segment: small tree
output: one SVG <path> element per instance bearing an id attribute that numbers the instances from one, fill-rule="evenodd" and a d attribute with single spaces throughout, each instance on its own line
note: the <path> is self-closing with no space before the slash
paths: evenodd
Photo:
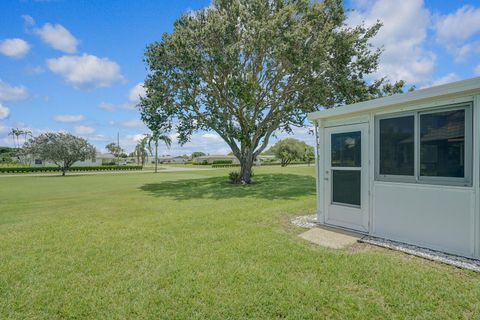
<path id="1" fill-rule="evenodd" d="M 281 161 L 281 166 L 283 167 L 287 166 L 290 162 L 298 160 L 305 160 L 306 151 L 308 146 L 305 142 L 292 138 L 288 138 L 279 141 L 271 148 L 271 152 Z"/>
<path id="2" fill-rule="evenodd" d="M 51 161 L 61 168 L 62 176 L 65 176 L 65 174 L 74 163 L 78 161 L 84 161 L 88 159 L 94 159 L 96 152 L 95 147 L 82 138 L 76 137 L 70 134 L 64 133 L 45 133 L 26 142 L 23 148 L 25 154 L 33 155 L 47 161 Z"/>
<path id="3" fill-rule="evenodd" d="M 105 148 L 106 148 L 106 150 L 116 158 L 117 166 L 119 163 L 119 158 L 120 156 L 124 151 L 120 146 L 115 143 L 112 142 L 112 143 L 107 144 Z"/>
<path id="4" fill-rule="evenodd" d="M 158 131 L 156 131 L 149 134 L 147 134 L 145 138 L 146 138 L 148 142 L 148 147 L 151 155 L 152 153 L 151 143 L 154 143 L 155 147 L 155 173 L 158 173 L 158 147 L 159 141 L 163 141 L 168 148 L 171 146 L 171 139 L 169 136 Z"/>
<path id="5" fill-rule="evenodd" d="M 199 157 L 207 155 L 203 152 L 202 152 L 196 151 L 198 152 L 194 152 L 191 154 L 191 158 L 194 159 L 198 157 Z"/>
<path id="6" fill-rule="evenodd" d="M 145 136 L 144 138 L 140 140 L 137 144 L 133 153 L 133 157 L 134 155 L 137 159 L 137 164 L 141 164 L 143 167 L 145 164 L 146 160 L 148 156 L 147 145 L 147 140 Z"/>

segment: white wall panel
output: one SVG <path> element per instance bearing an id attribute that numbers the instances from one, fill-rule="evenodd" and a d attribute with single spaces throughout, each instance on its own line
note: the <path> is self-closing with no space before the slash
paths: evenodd
<path id="1" fill-rule="evenodd" d="M 374 182 L 374 210 L 373 214 L 374 224 L 374 235 L 413 244 L 429 247 L 447 252 L 470 256 L 474 255 L 474 226 L 475 193 L 473 188 L 450 187 L 415 184 L 380 182 Z"/>

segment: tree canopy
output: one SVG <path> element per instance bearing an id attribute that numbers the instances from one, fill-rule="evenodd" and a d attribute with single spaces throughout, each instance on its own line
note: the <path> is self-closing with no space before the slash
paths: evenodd
<path id="1" fill-rule="evenodd" d="M 77 161 L 84 161 L 88 159 L 94 159 L 96 152 L 95 147 L 82 138 L 66 133 L 44 133 L 37 137 L 31 139 L 24 144 L 23 151 L 26 155 L 30 155 L 35 156 L 47 161 L 51 161 L 61 168 L 63 177 L 66 171 Z"/>
<path id="2" fill-rule="evenodd" d="M 203 156 L 207 155 L 203 152 L 198 151 L 194 152 L 191 155 L 192 160 L 194 158 L 196 158 L 202 156 Z"/>
<path id="3" fill-rule="evenodd" d="M 280 159 L 282 167 L 286 166 L 293 161 L 309 161 L 311 156 L 315 153 L 313 153 L 313 147 L 307 144 L 303 141 L 298 140 L 293 138 L 287 138 L 277 142 L 276 144 L 269 149 L 269 153 L 275 155 L 276 158 Z"/>
<path id="4" fill-rule="evenodd" d="M 113 142 L 108 144 L 105 147 L 105 149 L 117 159 L 117 163 L 119 159 L 119 158 L 124 152 L 124 150 L 116 143 Z"/>
<path id="5" fill-rule="evenodd" d="M 141 102 L 142 119 L 148 125 L 156 123 L 150 119 L 157 116 L 170 118 L 175 122 L 180 143 L 185 143 L 196 130 L 211 130 L 217 133 L 229 146 L 241 164 L 241 183 L 250 183 L 251 169 L 254 159 L 268 146 L 270 137 L 278 130 L 290 133 L 293 127 L 304 126 L 308 112 L 369 99 L 402 90 L 403 82 L 390 85 L 383 77 L 370 84 L 363 77 L 376 71 L 381 50 L 374 49 L 369 42 L 381 26 L 379 22 L 370 27 L 346 25 L 346 14 L 341 0 L 312 1 L 308 0 L 213 0 L 210 7 L 182 15 L 174 24 L 173 32 L 163 34 L 161 40 L 148 46 L 144 57 L 149 69 L 149 75 L 145 81 L 146 95 Z"/>

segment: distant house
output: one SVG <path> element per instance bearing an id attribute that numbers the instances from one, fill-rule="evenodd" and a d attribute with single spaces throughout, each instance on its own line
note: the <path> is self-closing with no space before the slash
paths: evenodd
<path id="1" fill-rule="evenodd" d="M 112 164 L 116 164 L 116 160 L 114 156 L 110 154 L 105 154 L 97 153 L 95 159 L 88 159 L 84 161 L 78 161 L 73 164 L 73 166 L 96 166 Z M 33 157 L 29 157 L 28 164 L 35 167 L 41 167 L 56 166 L 55 163 L 38 158 Z M 124 165 L 126 163 L 125 159 L 120 159 L 120 164 Z"/>
<path id="2" fill-rule="evenodd" d="M 184 157 L 180 156 L 163 156 L 158 158 L 158 162 L 161 164 L 175 163 L 176 164 L 182 164 L 186 162 L 186 160 Z M 155 160 L 153 159 L 152 163 L 155 163 Z"/>
<path id="3" fill-rule="evenodd" d="M 259 165 L 264 162 L 271 162 L 275 160 L 277 158 L 273 155 L 258 155 L 255 161 L 256 165 Z"/>
<path id="4" fill-rule="evenodd" d="M 202 163 L 212 164 L 217 161 L 231 161 L 233 165 L 234 164 L 240 164 L 240 162 L 235 156 L 231 155 L 205 155 L 207 156 L 202 156 L 194 158 L 192 161 L 197 164 Z M 255 165 L 262 165 L 260 164 L 266 161 L 271 161 L 275 159 L 275 156 L 271 155 L 260 155 L 254 160 Z"/>
<path id="5" fill-rule="evenodd" d="M 212 164 L 216 161 L 232 161 L 232 164 L 238 164 L 240 163 L 238 159 L 234 156 L 226 155 L 208 155 L 204 156 L 200 156 L 195 158 L 193 158 L 193 163 L 201 164 L 202 163 Z"/>

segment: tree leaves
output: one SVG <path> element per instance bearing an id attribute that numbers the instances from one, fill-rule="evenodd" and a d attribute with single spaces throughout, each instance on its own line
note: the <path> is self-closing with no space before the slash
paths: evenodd
<path id="1" fill-rule="evenodd" d="M 187 142 L 194 131 L 201 130 L 213 130 L 222 137 L 242 163 L 249 162 L 267 147 L 271 135 L 278 130 L 291 132 L 292 127 L 305 125 L 307 113 L 324 108 L 365 100 L 383 94 L 381 87 L 386 80 L 382 78 L 371 85 L 363 78 L 376 70 L 381 51 L 373 49 L 369 41 L 379 31 L 380 22 L 369 28 L 362 25 L 354 27 L 346 26 L 346 16 L 341 0 L 312 1 L 308 0 L 273 0 L 214 0 L 210 7 L 183 15 L 175 22 L 173 32 L 163 34 L 162 39 L 148 46 L 145 53 L 145 60 L 150 72 L 144 84 L 148 94 L 140 103 L 142 119 L 150 129 L 174 122 L 179 135 L 180 144 Z"/>
<path id="2" fill-rule="evenodd" d="M 95 158 L 96 151 L 94 146 L 88 143 L 85 139 L 66 133 L 44 133 L 37 137 L 33 138 L 26 142 L 23 148 L 23 152 L 27 155 L 37 156 L 43 160 L 52 162 L 62 168 L 63 174 L 76 162 Z"/>

